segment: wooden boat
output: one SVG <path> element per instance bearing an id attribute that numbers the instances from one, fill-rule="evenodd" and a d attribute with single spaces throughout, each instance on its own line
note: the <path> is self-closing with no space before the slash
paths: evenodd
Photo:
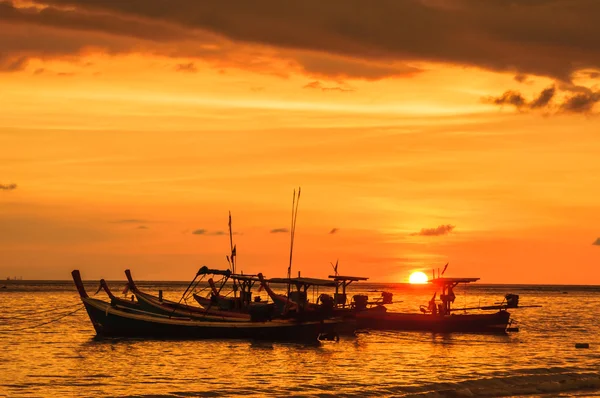
<path id="1" fill-rule="evenodd" d="M 226 312 L 221 311 L 217 309 L 205 308 L 196 307 L 171 301 L 145 293 L 139 290 L 132 278 L 130 270 L 126 270 L 125 273 L 129 284 L 129 288 L 135 295 L 142 309 L 147 312 L 174 317 L 185 317 L 192 318 L 203 321 L 222 322 L 248 322 L 252 319 L 249 314 Z"/>
<path id="2" fill-rule="evenodd" d="M 336 321 L 309 322 L 298 323 L 292 320 L 281 320 L 269 322 L 206 322 L 188 318 L 163 316 L 156 314 L 151 314 L 133 309 L 122 309 L 114 307 L 107 302 L 89 297 L 85 290 L 78 270 L 73 270 L 72 276 L 82 301 L 98 336 L 105 337 L 142 337 L 165 338 L 206 339 L 251 339 L 286 340 L 316 342 L 320 335 L 335 333 Z"/>
<path id="3" fill-rule="evenodd" d="M 455 298 L 453 290 L 459 283 L 468 283 L 476 281 L 480 278 L 449 278 L 439 277 L 429 281 L 441 288 L 440 303 L 436 303 L 435 299 L 437 292 L 429 303 L 428 307 L 421 306 L 421 313 L 407 313 L 389 312 L 381 305 L 379 311 L 360 311 L 356 313 L 357 325 L 359 329 L 408 330 L 416 330 L 438 332 L 464 332 L 487 333 L 505 333 L 510 321 L 510 314 L 505 307 L 492 314 L 456 314 L 452 312 L 465 309 L 451 309 L 451 304 Z M 496 305 L 494 307 L 489 309 L 499 309 Z M 476 309 L 485 309 L 485 307 L 480 307 Z"/>

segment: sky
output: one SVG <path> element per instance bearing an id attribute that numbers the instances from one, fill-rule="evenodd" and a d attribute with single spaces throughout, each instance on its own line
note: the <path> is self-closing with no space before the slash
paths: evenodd
<path id="1" fill-rule="evenodd" d="M 226 269 L 229 251 L 228 214 L 231 210 L 238 271 L 275 277 L 285 276 L 289 261 L 292 199 L 294 190 L 301 187 L 291 273 L 325 278 L 338 260 L 340 274 L 362 275 L 379 282 L 406 282 L 411 272 L 436 269 L 449 262 L 447 276 L 481 277 L 481 283 L 600 284 L 600 51 L 600 2 L 593 0 L 336 0 L 324 1 L 226 0 L 133 0 L 125 2 L 102 0 L 0 1 L 0 278 L 68 279 L 71 269 L 80 269 L 85 279 L 122 279 L 126 267 L 140 280 L 190 280 L 202 265 Z"/>

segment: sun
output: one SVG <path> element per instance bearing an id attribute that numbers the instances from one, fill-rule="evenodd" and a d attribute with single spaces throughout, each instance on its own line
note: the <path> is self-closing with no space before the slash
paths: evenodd
<path id="1" fill-rule="evenodd" d="M 422 272 L 418 271 L 412 273 L 409 278 L 409 283 L 412 284 L 424 284 L 428 282 L 428 278 L 426 274 Z"/>

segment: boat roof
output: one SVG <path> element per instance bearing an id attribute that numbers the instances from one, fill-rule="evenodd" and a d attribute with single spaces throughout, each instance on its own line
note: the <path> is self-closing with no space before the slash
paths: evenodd
<path id="1" fill-rule="evenodd" d="M 439 277 L 441 278 L 436 278 L 429 280 L 430 283 L 439 284 L 461 283 L 466 283 L 475 282 L 479 280 L 480 278 L 457 277 Z"/>
<path id="2" fill-rule="evenodd" d="M 328 278 L 330 278 L 334 280 L 335 281 L 364 281 L 368 280 L 368 277 L 349 276 L 335 275 L 329 275 Z"/>
<path id="3" fill-rule="evenodd" d="M 253 275 L 234 274 L 232 274 L 231 277 L 233 279 L 241 280 L 246 281 L 260 281 L 260 280 L 257 276 Z"/>
<path id="4" fill-rule="evenodd" d="M 291 284 L 323 286 L 335 287 L 335 282 L 330 280 L 313 278 L 297 277 L 299 278 L 272 278 L 267 280 L 268 282 L 273 283 Z"/>
<path id="5" fill-rule="evenodd" d="M 230 276 L 231 275 L 231 271 L 227 269 L 227 270 L 210 269 L 206 266 L 204 266 L 199 269 L 197 275 L 205 275 L 209 274 L 220 275 Z"/>

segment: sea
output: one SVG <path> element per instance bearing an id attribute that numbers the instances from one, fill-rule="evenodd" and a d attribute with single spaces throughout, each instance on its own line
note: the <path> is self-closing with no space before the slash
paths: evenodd
<path id="1" fill-rule="evenodd" d="M 457 287 L 454 308 L 498 304 L 507 293 L 519 294 L 521 308 L 510 310 L 518 331 L 502 335 L 389 331 L 364 331 L 332 341 L 301 344 L 243 340 L 204 340 L 98 339 L 71 281 L 0 281 L 0 397 L 222 397 L 236 396 L 319 397 L 535 397 L 600 396 L 600 286 L 485 285 L 476 283 Z M 365 294 L 375 300 L 384 291 L 393 293 L 395 302 L 387 307 L 389 311 L 416 312 L 432 298 L 433 288 L 429 285 L 383 284 L 356 282 L 349 287 L 348 295 Z M 137 282 L 141 290 L 179 301 L 189 282 L 147 282 Z M 125 281 L 108 281 L 114 292 L 123 291 Z M 96 292 L 98 281 L 85 281 L 90 296 Z M 307 296 L 312 301 L 327 290 L 311 291 Z M 590 348 L 576 348 L 576 343 L 588 343 Z M 108 299 L 103 291 L 93 297 Z M 254 289 L 266 301 L 267 295 Z"/>

